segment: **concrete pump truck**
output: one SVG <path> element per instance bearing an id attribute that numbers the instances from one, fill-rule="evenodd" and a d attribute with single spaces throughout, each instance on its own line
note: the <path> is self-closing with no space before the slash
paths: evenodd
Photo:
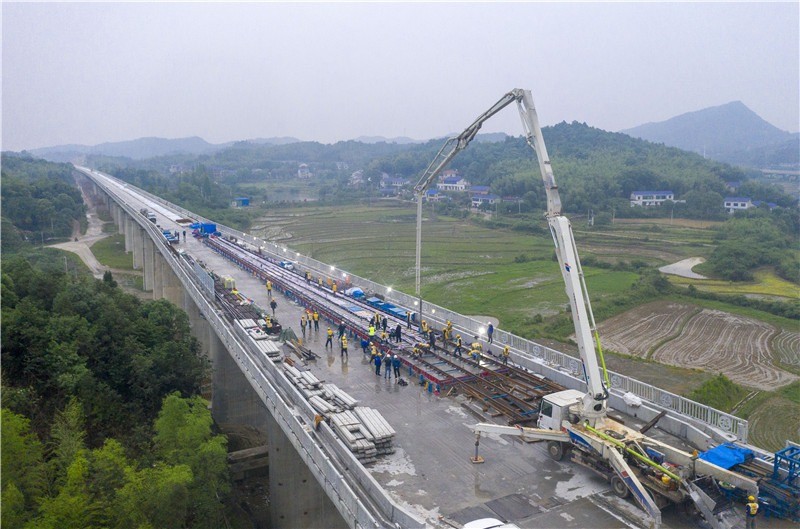
<path id="1" fill-rule="evenodd" d="M 715 514 L 715 502 L 706 491 L 710 480 L 714 488 L 719 481 L 757 496 L 758 484 L 746 476 L 726 470 L 643 434 L 608 417 L 609 381 L 570 221 L 562 213 L 561 202 L 530 90 L 514 89 L 506 94 L 459 135 L 448 139 L 414 188 L 418 203 L 417 234 L 417 295 L 419 290 L 421 231 L 421 204 L 424 193 L 450 160 L 470 143 L 486 120 L 513 102 L 517 103 L 527 143 L 534 151 L 546 192 L 547 207 L 546 218 L 555 246 L 558 263 L 565 285 L 587 388 L 585 392 L 569 389 L 546 395 L 541 400 L 536 429 L 483 423 L 472 426 L 480 441 L 480 433 L 505 434 L 546 441 L 549 455 L 557 461 L 567 457 L 603 476 L 610 482 L 614 493 L 621 497 L 633 496 L 646 513 L 653 528 L 661 526 L 661 508 L 675 503 L 694 506 L 714 529 L 725 528 L 726 522 Z"/>

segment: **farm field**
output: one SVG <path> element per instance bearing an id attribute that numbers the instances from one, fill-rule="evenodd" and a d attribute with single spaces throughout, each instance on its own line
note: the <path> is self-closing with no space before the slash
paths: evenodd
<path id="1" fill-rule="evenodd" d="M 677 276 L 668 276 L 671 283 L 682 286 L 693 285 L 696 289 L 725 294 L 737 294 L 767 296 L 780 298 L 793 299 L 800 298 L 800 286 L 785 280 L 777 276 L 770 270 L 757 270 L 754 274 L 754 281 L 735 284 L 729 281 L 709 279 L 689 279 Z"/>
<path id="2" fill-rule="evenodd" d="M 782 369 L 780 364 L 790 359 L 789 348 L 800 341 L 800 335 L 752 318 L 712 309 L 666 301 L 660 301 L 647 304 L 602 322 L 598 327 L 603 347 L 619 353 L 651 359 L 664 364 L 702 370 L 713 373 L 722 373 L 731 380 L 746 387 L 764 390 L 772 390 L 794 382 L 799 377 Z"/>

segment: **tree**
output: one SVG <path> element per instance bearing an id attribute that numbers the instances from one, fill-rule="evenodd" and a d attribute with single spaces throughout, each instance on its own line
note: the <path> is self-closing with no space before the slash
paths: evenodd
<path id="1" fill-rule="evenodd" d="M 3 408 L 0 412 L 2 427 L 0 431 L 2 442 L 2 450 L 0 450 L 0 485 L 2 493 L 1 525 L 7 529 L 13 529 L 22 526 L 32 512 L 35 501 L 46 490 L 46 469 L 44 464 L 43 449 L 39 439 L 30 430 L 30 420 L 7 409 Z"/>
<path id="2" fill-rule="evenodd" d="M 174 393 L 165 398 L 163 406 L 155 425 L 156 434 L 155 439 L 156 452 L 165 462 L 175 465 L 188 465 L 194 477 L 190 488 L 192 492 L 190 502 L 194 526 L 213 528 L 219 524 L 223 506 L 218 499 L 229 491 L 227 472 L 227 443 L 223 436 L 213 435 L 211 415 L 204 400 L 199 397 L 184 399 Z"/>

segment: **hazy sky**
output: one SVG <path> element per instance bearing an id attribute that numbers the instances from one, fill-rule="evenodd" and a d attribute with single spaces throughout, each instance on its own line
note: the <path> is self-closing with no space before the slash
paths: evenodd
<path id="1" fill-rule="evenodd" d="M 213 143 L 259 137 L 288 136 L 328 143 L 364 135 L 401 136 L 424 139 L 460 131 L 512 87 L 531 88 L 542 125 L 575 120 L 614 131 L 739 99 L 774 126 L 796 132 L 800 121 L 800 15 L 797 1 L 782 3 L 212 3 L 2 3 L 2 150 L 16 150 L 68 143 L 93 144 L 152 136 L 173 138 L 198 135 Z M 522 131 L 516 110 L 509 108 L 484 126 L 484 132 L 504 131 L 517 135 Z"/>

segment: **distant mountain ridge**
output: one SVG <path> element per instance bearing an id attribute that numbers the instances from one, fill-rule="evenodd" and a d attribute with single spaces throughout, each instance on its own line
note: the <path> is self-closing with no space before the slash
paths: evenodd
<path id="1" fill-rule="evenodd" d="M 755 167 L 798 164 L 800 160 L 800 134 L 783 131 L 764 120 L 740 101 L 735 101 L 726 104 L 683 114 L 661 122 L 649 123 L 621 131 L 628 135 L 656 143 L 660 143 L 703 155 L 709 158 L 724 162 Z"/>
<path id="2" fill-rule="evenodd" d="M 108 142 L 92 146 L 75 144 L 60 145 L 29 150 L 31 154 L 52 161 L 66 162 L 82 155 L 99 155 L 128 158 L 136 160 L 175 154 L 190 154 L 194 155 L 209 154 L 229 147 L 240 142 L 229 142 L 218 144 L 212 144 L 202 138 L 195 136 L 193 137 L 171 139 L 155 137 L 147 137 L 117 142 Z M 281 137 L 277 138 L 258 138 L 243 141 L 247 143 L 281 145 L 299 142 L 300 140 L 290 137 Z"/>

